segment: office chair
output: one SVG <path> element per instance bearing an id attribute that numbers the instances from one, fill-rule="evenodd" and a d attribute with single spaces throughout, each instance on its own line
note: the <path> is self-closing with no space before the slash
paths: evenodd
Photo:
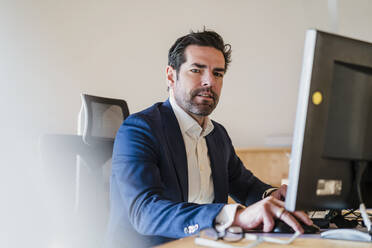
<path id="1" fill-rule="evenodd" d="M 125 118 L 129 115 L 128 107 L 126 101 L 122 100 L 95 96 L 86 94 L 81 94 L 82 103 L 83 103 L 79 114 L 78 127 L 78 134 L 82 135 L 84 143 L 90 145 L 94 145 L 94 143 L 103 139 L 96 139 L 100 137 L 104 139 L 106 138 L 114 138 L 117 130 L 120 126 Z"/>
<path id="2" fill-rule="evenodd" d="M 41 157 L 46 175 L 50 179 L 48 182 L 52 189 L 51 195 L 54 202 L 51 203 L 61 216 L 66 216 L 74 220 L 69 224 L 79 226 L 80 230 L 84 229 L 80 236 L 86 237 L 85 244 L 86 247 L 98 247 L 101 245 L 106 228 L 109 211 L 109 179 L 111 172 L 111 159 L 114 140 L 117 130 L 125 119 L 129 114 L 127 103 L 123 100 L 81 94 L 82 104 L 78 120 L 78 135 L 73 135 L 51 134 L 42 136 L 40 140 L 40 145 Z"/>
<path id="3" fill-rule="evenodd" d="M 79 113 L 78 122 L 78 135 L 82 135 L 83 143 L 98 153 L 93 156 L 88 157 L 79 155 L 77 156 L 76 177 L 75 204 L 75 211 L 80 212 L 89 209 L 95 212 L 99 212 L 103 214 L 103 222 L 107 221 L 109 209 L 109 178 L 111 174 L 111 161 L 114 138 L 118 129 L 124 120 L 129 114 L 128 106 L 125 100 L 116 99 L 101 97 L 85 94 L 81 94 L 82 106 Z M 84 169 L 88 172 L 82 173 Z"/>

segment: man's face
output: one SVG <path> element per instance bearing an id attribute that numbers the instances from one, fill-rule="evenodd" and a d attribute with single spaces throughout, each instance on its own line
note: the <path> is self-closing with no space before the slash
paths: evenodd
<path id="1" fill-rule="evenodd" d="M 170 87 L 173 91 L 174 97 L 178 105 L 193 117 L 199 120 L 208 115 L 214 110 L 218 102 L 222 87 L 225 68 L 225 60 L 222 52 L 212 47 L 199 46 L 195 45 L 190 45 L 185 50 L 185 54 L 186 62 L 183 63 L 180 68 L 177 77 L 177 72 L 172 67 L 168 67 L 167 70 L 168 78 L 170 82 Z"/>

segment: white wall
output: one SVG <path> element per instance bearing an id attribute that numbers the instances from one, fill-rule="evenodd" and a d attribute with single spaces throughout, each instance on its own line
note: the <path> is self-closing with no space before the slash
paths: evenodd
<path id="1" fill-rule="evenodd" d="M 19 230 L 19 223 L 30 242 L 43 235 L 34 223 L 44 223 L 39 217 L 46 212 L 34 200 L 43 198 L 39 183 L 41 179 L 37 164 L 30 163 L 36 152 L 37 138 L 44 133 L 75 133 L 78 112 L 81 104 L 79 94 L 83 92 L 91 94 L 124 99 L 128 101 L 131 113 L 136 112 L 156 102 L 165 100 L 167 96 L 164 72 L 168 50 L 176 38 L 187 33 L 191 29 L 196 30 L 205 27 L 218 31 L 233 48 L 231 67 L 226 75 L 220 103 L 213 115 L 214 119 L 225 125 L 236 147 L 263 146 L 267 136 L 279 134 L 292 134 L 295 115 L 305 33 L 306 28 L 317 28 L 365 40 L 372 41 L 372 2 L 368 0 L 311 0 L 237 0 L 233 1 L 201 0 L 176 1 L 172 0 L 145 1 L 141 0 L 132 1 L 36 0 L 32 1 L 4 0 L 0 2 L 0 91 L 2 168 L 6 168 L 1 181 L 7 187 L 0 187 L 6 202 L 14 202 L 3 211 L 2 224 L 7 223 L 7 230 Z M 328 11 L 328 3 L 338 3 L 336 15 L 337 19 L 335 23 Z"/>
<path id="2" fill-rule="evenodd" d="M 275 1 L 195 1 L 83 1 L 37 1 L 6 1 L 1 8 L 1 83 L 8 96 L 16 97 L 18 103 L 17 116 L 22 115 L 28 124 L 27 133 L 36 137 L 41 133 L 74 133 L 76 129 L 76 118 L 80 105 L 80 92 L 125 99 L 129 102 L 130 112 L 135 112 L 167 97 L 164 69 L 167 62 L 167 51 L 176 38 L 186 33 L 191 29 L 201 29 L 204 25 L 219 32 L 233 46 L 232 65 L 225 78 L 221 101 L 212 117 L 227 127 L 236 147 L 262 146 L 266 137 L 273 134 L 291 134 L 293 129 L 305 31 L 312 26 L 329 32 L 332 24 L 328 13 L 326 0 L 306 1 L 293 0 Z M 370 26 L 372 22 L 372 4 L 369 0 L 347 1 L 338 1 L 338 33 L 361 39 L 372 41 Z"/>

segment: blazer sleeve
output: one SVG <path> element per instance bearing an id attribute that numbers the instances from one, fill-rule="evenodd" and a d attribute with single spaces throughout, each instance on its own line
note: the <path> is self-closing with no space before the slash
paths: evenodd
<path id="1" fill-rule="evenodd" d="M 167 178 L 161 178 L 159 167 L 161 162 L 161 145 L 145 116 L 137 115 L 133 115 L 128 117 L 118 131 L 115 141 L 112 164 L 112 182 L 118 190 L 123 202 L 131 224 L 138 233 L 145 235 L 154 235 L 172 238 L 181 238 L 192 234 L 201 229 L 213 226 L 213 221 L 224 205 L 220 203 L 210 204 L 197 204 L 185 202 L 177 202 L 165 197 L 163 180 L 167 180 Z"/>

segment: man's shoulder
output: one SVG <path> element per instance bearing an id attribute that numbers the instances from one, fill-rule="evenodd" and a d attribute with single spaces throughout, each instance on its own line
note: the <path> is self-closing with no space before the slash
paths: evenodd
<path id="1" fill-rule="evenodd" d="M 165 120 L 166 124 L 169 120 L 173 118 L 172 115 L 174 115 L 171 107 L 168 100 L 164 102 L 158 102 L 147 108 L 138 112 L 132 114 L 127 117 L 123 123 L 123 126 L 130 125 L 148 126 L 150 128 L 159 128 Z"/>
<path id="2" fill-rule="evenodd" d="M 150 120 L 154 119 L 158 119 L 160 116 L 162 111 L 167 108 L 167 106 L 166 102 L 157 102 L 151 106 L 138 112 L 129 115 L 127 119 L 137 119 L 137 118 Z"/>

